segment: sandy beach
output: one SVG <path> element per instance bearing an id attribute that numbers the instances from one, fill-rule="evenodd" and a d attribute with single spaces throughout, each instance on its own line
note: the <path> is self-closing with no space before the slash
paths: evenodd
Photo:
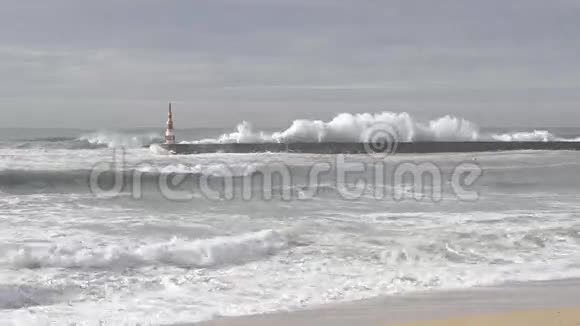
<path id="1" fill-rule="evenodd" d="M 580 325 L 580 279 L 524 283 L 457 291 L 439 291 L 381 298 L 294 312 L 287 312 L 235 318 L 223 318 L 197 324 L 208 326 L 263 326 L 270 325 L 293 326 L 297 325 L 304 326 L 330 325 L 337 326 L 358 325 L 356 326 L 379 325 L 422 326 L 457 325 L 508 325 L 512 326 L 527 325 Z"/>
<path id="2" fill-rule="evenodd" d="M 462 325 L 479 326 L 486 326 L 490 325 L 501 326 L 535 326 L 558 325 L 565 326 L 580 325 L 580 307 L 574 308 L 563 308 L 544 310 L 540 310 L 522 311 L 509 313 L 488 315 L 480 315 L 439 320 L 400 324 L 400 326 L 458 326 Z"/>

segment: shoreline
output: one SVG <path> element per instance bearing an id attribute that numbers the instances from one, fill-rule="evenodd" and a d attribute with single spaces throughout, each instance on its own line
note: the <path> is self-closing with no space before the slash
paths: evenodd
<path id="1" fill-rule="evenodd" d="M 268 326 L 272 325 L 289 326 L 340 326 L 355 325 L 359 326 L 376 325 L 407 325 L 411 326 L 464 325 L 467 320 L 469 325 L 492 320 L 497 324 L 504 320 L 512 326 L 511 320 L 522 320 L 526 321 L 541 320 L 555 314 L 574 321 L 571 325 L 575 325 L 576 320 L 580 323 L 580 283 L 580 279 L 565 279 L 563 280 L 516 283 L 486 287 L 448 291 L 433 291 L 369 299 L 361 301 L 321 306 L 306 310 L 287 312 L 276 312 L 268 314 L 236 317 L 227 317 L 196 323 L 177 325 L 218 326 Z"/>
<path id="2" fill-rule="evenodd" d="M 535 310 L 517 311 L 508 313 L 480 315 L 428 321 L 400 324 L 396 326 L 462 326 L 466 325 L 473 326 L 547 326 L 553 325 L 562 326 L 575 326 L 580 325 L 580 306 L 575 307 L 540 310 Z"/>

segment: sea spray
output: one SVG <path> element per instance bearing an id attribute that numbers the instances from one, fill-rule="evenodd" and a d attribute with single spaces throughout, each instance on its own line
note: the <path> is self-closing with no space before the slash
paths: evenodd
<path id="1" fill-rule="evenodd" d="M 244 263 L 265 258 L 287 248 L 289 244 L 288 236 L 284 232 L 271 230 L 260 231 L 229 236 L 222 236 L 206 239 L 191 240 L 174 237 L 168 241 L 147 244 L 138 246 L 121 244 L 104 246 L 100 244 L 76 243 L 64 243 L 47 247 L 23 247 L 9 254 L 9 261 L 15 268 L 34 269 L 54 267 L 61 268 L 94 268 L 121 269 L 152 265 L 168 265 L 186 268 L 199 268 L 238 264 Z"/>
<path id="2" fill-rule="evenodd" d="M 161 143 L 162 139 L 161 135 L 156 133 L 126 133 L 106 131 L 99 131 L 83 135 L 77 139 L 80 141 L 84 141 L 91 145 L 95 145 L 112 148 L 118 147 L 135 148 L 140 148 L 156 143 Z"/>
<path id="3" fill-rule="evenodd" d="M 367 142 L 370 129 L 380 126 L 385 126 L 394 131 L 399 142 L 436 141 L 566 141 L 571 139 L 560 138 L 548 131 L 541 131 L 535 130 L 531 132 L 519 131 L 498 134 L 482 132 L 478 125 L 468 120 L 450 115 L 443 116 L 429 121 L 418 121 L 408 113 L 382 112 L 378 113 L 362 113 L 358 114 L 344 113 L 339 114 L 329 121 L 300 119 L 294 121 L 287 129 L 277 132 L 268 132 L 256 130 L 250 122 L 244 121 L 236 127 L 236 131 L 224 134 L 216 138 L 211 138 L 181 143 L 258 143 L 275 142 L 279 143 L 292 142 Z"/>

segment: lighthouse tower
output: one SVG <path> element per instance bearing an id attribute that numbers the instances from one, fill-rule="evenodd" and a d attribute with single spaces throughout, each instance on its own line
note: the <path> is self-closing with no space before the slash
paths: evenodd
<path id="1" fill-rule="evenodd" d="M 175 144 L 175 136 L 173 128 L 173 124 L 172 113 L 171 103 L 169 103 L 167 126 L 167 128 L 165 134 L 165 144 Z"/>

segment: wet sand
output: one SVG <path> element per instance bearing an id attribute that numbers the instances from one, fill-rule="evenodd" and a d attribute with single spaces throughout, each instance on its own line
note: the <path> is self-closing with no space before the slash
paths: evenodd
<path id="1" fill-rule="evenodd" d="M 327 326 L 407 325 L 411 326 L 470 325 L 491 325 L 495 326 L 508 325 L 518 326 L 531 325 L 580 325 L 580 279 L 523 283 L 456 291 L 439 291 L 393 296 L 337 305 L 319 307 L 314 309 L 292 312 L 281 312 L 270 314 L 243 317 L 221 318 L 197 324 L 207 326 Z"/>
<path id="2" fill-rule="evenodd" d="M 545 310 L 530 310 L 499 314 L 481 315 L 455 318 L 431 321 L 427 321 L 401 324 L 396 326 L 463 326 L 465 325 L 474 326 L 547 326 L 551 325 L 558 326 L 575 326 L 580 325 L 580 307 L 574 308 L 561 308 Z"/>

